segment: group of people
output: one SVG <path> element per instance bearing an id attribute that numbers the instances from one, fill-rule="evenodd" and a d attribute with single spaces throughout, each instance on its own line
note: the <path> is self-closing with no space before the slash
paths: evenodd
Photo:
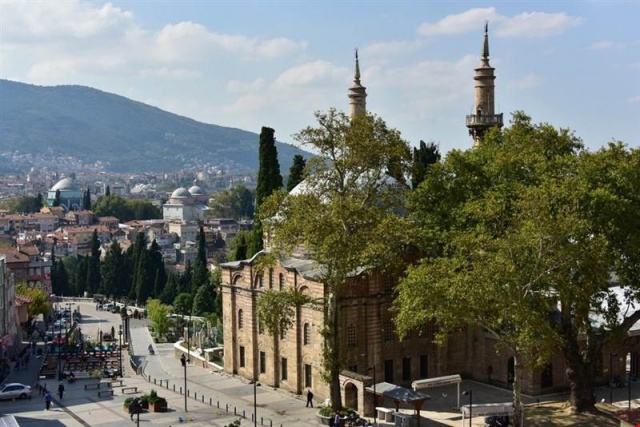
<path id="1" fill-rule="evenodd" d="M 44 395 L 45 403 L 45 408 L 46 410 L 50 410 L 51 404 L 53 399 L 47 387 L 46 382 L 41 388 L 41 394 Z M 58 395 L 60 400 L 62 400 L 64 394 L 65 388 L 63 383 L 60 383 L 58 387 Z"/>

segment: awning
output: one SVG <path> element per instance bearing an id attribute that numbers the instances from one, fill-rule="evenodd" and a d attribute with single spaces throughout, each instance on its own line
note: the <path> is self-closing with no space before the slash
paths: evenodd
<path id="1" fill-rule="evenodd" d="M 426 389 L 436 387 L 440 387 L 449 385 L 453 384 L 457 384 L 461 383 L 461 375 L 454 375 L 444 376 L 426 379 L 418 380 L 412 382 L 412 388 L 415 390 Z"/>
<path id="2" fill-rule="evenodd" d="M 420 403 L 430 399 L 430 396 L 410 389 L 386 382 L 383 382 L 375 384 L 375 394 L 381 395 L 389 398 L 395 401 L 398 401 L 410 403 Z M 373 392 L 374 388 L 373 386 L 369 386 L 365 390 Z"/>

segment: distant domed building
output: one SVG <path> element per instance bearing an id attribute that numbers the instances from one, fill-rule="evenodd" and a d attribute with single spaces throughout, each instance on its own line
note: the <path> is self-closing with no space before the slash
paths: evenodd
<path id="1" fill-rule="evenodd" d="M 181 187 L 174 190 L 169 199 L 163 206 L 163 219 L 168 222 L 175 221 L 181 222 L 202 221 L 204 218 L 204 213 L 209 209 L 208 204 L 209 197 L 198 185 L 194 185 L 188 189 Z"/>
<path id="2" fill-rule="evenodd" d="M 70 178 L 65 178 L 56 183 L 47 193 L 47 203 L 52 206 L 56 197 L 56 192 L 60 191 L 60 206 L 66 210 L 64 211 L 77 210 L 83 210 L 83 204 L 84 192 L 77 187 L 74 179 L 69 177 Z"/>

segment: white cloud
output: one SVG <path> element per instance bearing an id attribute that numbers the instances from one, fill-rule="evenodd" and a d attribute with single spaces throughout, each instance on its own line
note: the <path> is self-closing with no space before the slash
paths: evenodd
<path id="1" fill-rule="evenodd" d="M 534 74 L 530 74 L 525 76 L 520 79 L 511 81 L 506 84 L 507 88 L 519 90 L 532 88 L 540 86 L 540 78 Z"/>
<path id="2" fill-rule="evenodd" d="M 174 80 L 185 80 L 197 78 L 202 77 L 202 73 L 198 70 L 193 70 L 182 68 L 158 67 L 160 68 L 144 68 L 139 71 L 139 76 L 144 77 L 155 77 L 163 79 Z"/>
<path id="3" fill-rule="evenodd" d="M 582 18 L 570 16 L 564 13 L 527 12 L 515 16 L 512 18 L 506 18 L 501 21 L 496 31 L 496 35 L 508 37 L 528 37 L 539 38 L 551 36 L 562 33 L 567 29 L 577 26 L 582 22 Z"/>
<path id="4" fill-rule="evenodd" d="M 601 41 L 593 43 L 589 47 L 590 49 L 595 50 L 602 50 L 621 49 L 625 47 L 624 43 L 620 43 L 609 41 Z"/>
<path id="5" fill-rule="evenodd" d="M 252 92 L 256 91 L 261 90 L 265 87 L 266 81 L 264 78 L 260 77 L 251 82 L 244 82 L 237 80 L 233 80 L 229 81 L 226 85 L 226 89 L 230 92 L 238 93 L 241 92 Z"/>
<path id="6" fill-rule="evenodd" d="M 478 8 L 470 9 L 459 14 L 449 15 L 435 23 L 424 23 L 419 26 L 418 33 L 426 37 L 442 35 L 460 34 L 478 30 L 485 21 L 489 21 L 491 25 L 496 27 L 496 35 L 507 37 L 546 37 L 559 34 L 569 28 L 575 27 L 582 22 L 582 18 L 570 16 L 565 13 L 526 12 L 510 17 L 498 13 L 494 7 L 488 8 Z"/>
<path id="7" fill-rule="evenodd" d="M 39 1 L 29 2 L 10 1 L 2 3 L 2 14 L 0 14 L 0 26 L 3 30 L 4 42 L 18 42 L 39 39 L 50 42 L 56 39 L 67 38 L 83 39 L 122 32 L 135 26 L 133 14 L 107 3 L 100 8 L 94 8 L 88 3 L 71 0 L 70 1 L 52 2 Z"/>
<path id="8" fill-rule="evenodd" d="M 288 69 L 282 73 L 275 79 L 274 86 L 280 88 L 296 86 L 311 86 L 319 84 L 324 84 L 328 82 L 344 81 L 350 71 L 345 67 L 340 67 L 326 61 L 320 60 L 303 64 Z"/>
<path id="9" fill-rule="evenodd" d="M 631 103 L 640 103 L 640 95 L 629 98 L 628 101 Z"/>
<path id="10" fill-rule="evenodd" d="M 486 20 L 493 21 L 503 18 L 495 11 L 497 10 L 493 7 L 487 8 L 476 8 L 468 10 L 459 14 L 449 15 L 434 23 L 424 23 L 419 26 L 418 33 L 423 36 L 432 36 L 458 34 L 469 32 L 478 29 Z"/>

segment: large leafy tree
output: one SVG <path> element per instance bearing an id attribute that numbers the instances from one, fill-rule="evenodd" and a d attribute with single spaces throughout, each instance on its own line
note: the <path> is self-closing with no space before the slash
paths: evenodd
<path id="1" fill-rule="evenodd" d="M 154 331 L 160 336 L 161 336 L 167 333 L 169 329 L 170 323 L 169 315 L 171 314 L 171 306 L 164 304 L 159 299 L 148 299 L 146 303 L 146 310 L 150 319 L 154 325 Z"/>
<path id="2" fill-rule="evenodd" d="M 269 230 L 275 256 L 286 256 L 302 245 L 313 255 L 313 259 L 323 267 L 320 279 L 326 286 L 326 294 L 320 303 L 324 309 L 325 325 L 323 329 L 323 367 L 325 379 L 329 382 L 332 405 L 337 409 L 341 406 L 339 374 L 342 367 L 340 342 L 338 338 L 339 316 L 337 298 L 355 270 L 379 268 L 383 269 L 398 260 L 406 234 L 405 218 L 399 215 L 404 201 L 403 194 L 408 187 L 387 176 L 392 162 L 396 172 L 402 168 L 408 172 L 410 153 L 408 145 L 396 130 L 389 128 L 382 119 L 369 114 L 359 116 L 352 120 L 344 113 L 332 109 L 325 113 L 316 113 L 318 126 L 304 129 L 294 137 L 319 155 L 308 161 L 309 177 L 305 180 L 307 191 L 285 197 L 283 192 L 279 192 L 264 203 L 263 218 L 269 218 Z M 278 319 L 267 310 L 273 306 L 285 318 L 288 311 L 281 308 L 281 304 L 258 304 L 264 309 L 258 316 L 269 320 L 272 325 L 286 324 L 286 319 Z"/>
<path id="3" fill-rule="evenodd" d="M 275 145 L 274 129 L 266 127 L 262 127 L 260 135 L 259 150 L 259 167 L 256 191 L 256 217 L 254 221 L 254 236 L 249 257 L 263 249 L 263 231 L 261 218 L 259 212 L 261 203 L 275 191 L 282 189 L 283 185 L 283 180 L 281 175 L 276 146 Z"/>
<path id="4" fill-rule="evenodd" d="M 615 229 L 619 236 L 628 236 L 637 223 L 611 220 L 607 213 L 611 209 L 638 214 L 627 190 L 640 184 L 637 172 L 621 180 L 626 191 L 602 186 L 603 176 L 614 177 L 628 170 L 631 154 L 612 156 L 610 151 L 626 152 L 619 146 L 594 154 L 584 152 L 581 142 L 571 132 L 544 124 L 536 125 L 524 113 L 515 113 L 510 129 L 488 133 L 479 148 L 465 152 L 451 151 L 444 163 L 430 168 L 423 183 L 411 198 L 410 209 L 416 224 L 415 242 L 428 256 L 401 281 L 395 307 L 397 311 L 396 323 L 401 336 L 432 321 L 436 324 L 440 341 L 464 325 L 481 326 L 498 340 L 500 349 L 508 350 L 515 361 L 514 403 L 520 411 L 520 390 L 523 370 L 544 364 L 553 350 L 561 349 L 566 358 L 568 379 L 571 384 L 570 404 L 578 411 L 593 408 L 593 379 L 602 348 L 616 329 L 612 323 L 606 328 L 595 328 L 588 316 L 599 311 L 605 319 L 615 319 L 619 305 L 610 302 L 605 313 L 601 300 L 614 301 L 608 287 L 609 275 L 620 261 L 636 255 L 626 247 L 617 252 L 611 251 Z M 593 171 L 593 165 L 602 163 L 600 158 L 614 157 L 620 161 L 606 163 L 612 169 L 602 175 Z"/>
<path id="5" fill-rule="evenodd" d="M 46 314 L 51 310 L 44 290 L 39 288 L 30 287 L 25 283 L 21 283 L 16 288 L 15 293 L 29 298 L 31 301 L 27 308 L 29 318 L 33 318 L 41 314 Z"/>
<path id="6" fill-rule="evenodd" d="M 249 219 L 254 217 L 254 200 L 255 196 L 252 191 L 248 189 L 243 185 L 237 185 L 232 188 L 217 192 L 211 196 L 209 205 L 210 209 L 207 213 L 208 217 L 243 219 Z"/>
<path id="7" fill-rule="evenodd" d="M 42 195 L 43 194 L 39 193 L 35 196 L 21 196 L 7 200 L 2 204 L 5 208 L 14 213 L 33 213 L 40 212 L 40 210 L 43 206 L 43 200 Z"/>

